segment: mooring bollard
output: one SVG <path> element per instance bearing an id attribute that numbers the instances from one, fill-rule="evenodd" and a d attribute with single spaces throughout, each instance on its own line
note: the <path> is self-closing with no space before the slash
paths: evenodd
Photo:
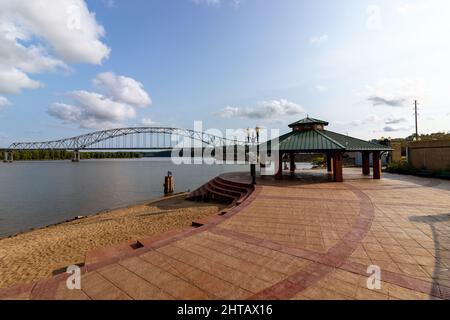
<path id="1" fill-rule="evenodd" d="M 170 194 L 174 192 L 174 180 L 171 172 L 169 171 L 166 177 L 165 176 L 164 189 L 164 194 Z"/>

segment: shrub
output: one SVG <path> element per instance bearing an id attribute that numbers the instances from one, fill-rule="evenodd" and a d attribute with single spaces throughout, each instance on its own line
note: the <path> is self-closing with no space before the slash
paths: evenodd
<path id="1" fill-rule="evenodd" d="M 314 157 L 312 161 L 312 164 L 315 166 L 321 167 L 326 165 L 325 157 L 323 156 L 316 156 L 318 157 Z"/>
<path id="2" fill-rule="evenodd" d="M 389 163 L 386 167 L 386 171 L 392 173 L 409 174 L 413 174 L 417 173 L 417 169 L 416 171 L 407 161 L 403 160 L 395 162 L 393 162 Z"/>

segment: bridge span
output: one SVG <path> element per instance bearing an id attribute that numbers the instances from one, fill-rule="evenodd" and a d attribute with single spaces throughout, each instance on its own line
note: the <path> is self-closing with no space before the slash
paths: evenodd
<path id="1" fill-rule="evenodd" d="M 130 127 L 126 128 L 118 128 L 98 131 L 73 137 L 56 140 L 40 142 L 13 142 L 4 152 L 4 162 L 12 162 L 14 159 L 14 151 L 31 150 L 51 150 L 72 151 L 72 161 L 77 162 L 81 160 L 80 152 L 85 151 L 99 151 L 106 150 L 110 151 L 153 150 L 168 150 L 188 148 L 224 148 L 241 146 L 245 147 L 248 143 L 234 139 L 229 139 L 217 135 L 186 129 L 163 127 Z"/>

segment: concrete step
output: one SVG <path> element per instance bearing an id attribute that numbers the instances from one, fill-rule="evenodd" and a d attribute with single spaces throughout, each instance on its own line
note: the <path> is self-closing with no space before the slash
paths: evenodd
<path id="1" fill-rule="evenodd" d="M 209 186 L 213 189 L 219 191 L 217 192 L 228 194 L 236 198 L 239 198 L 243 196 L 243 193 L 229 188 L 226 186 L 221 185 L 221 184 L 214 180 L 213 180 L 207 185 Z"/>
<path id="2" fill-rule="evenodd" d="M 205 200 L 213 198 L 219 200 L 223 200 L 234 204 L 238 204 L 245 200 L 248 196 L 253 190 L 253 186 L 250 184 L 236 182 L 227 180 L 220 177 L 216 177 L 205 184 L 199 188 L 190 193 L 186 199 L 196 201 L 201 200 Z"/>

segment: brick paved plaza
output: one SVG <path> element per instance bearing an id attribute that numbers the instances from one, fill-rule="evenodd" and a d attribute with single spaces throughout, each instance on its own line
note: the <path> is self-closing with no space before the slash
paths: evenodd
<path id="1" fill-rule="evenodd" d="M 67 290 L 65 274 L 33 284 L 0 290 L 0 297 L 14 299 L 450 299 L 450 181 L 385 174 L 382 180 L 365 179 L 358 169 L 344 169 L 345 183 L 328 182 L 328 176 L 324 172 L 300 174 L 295 180 L 276 181 L 271 178 L 259 180 L 256 190 L 242 204 L 208 220 L 200 222 L 194 227 L 139 241 L 144 247 L 122 253 L 116 248 L 102 254 L 82 269 L 82 290 Z M 379 266 L 381 271 L 381 289 L 373 290 L 367 289 L 367 268 L 372 265 Z M 230 180 L 248 179 L 235 174 L 230 174 L 223 177 Z"/>

